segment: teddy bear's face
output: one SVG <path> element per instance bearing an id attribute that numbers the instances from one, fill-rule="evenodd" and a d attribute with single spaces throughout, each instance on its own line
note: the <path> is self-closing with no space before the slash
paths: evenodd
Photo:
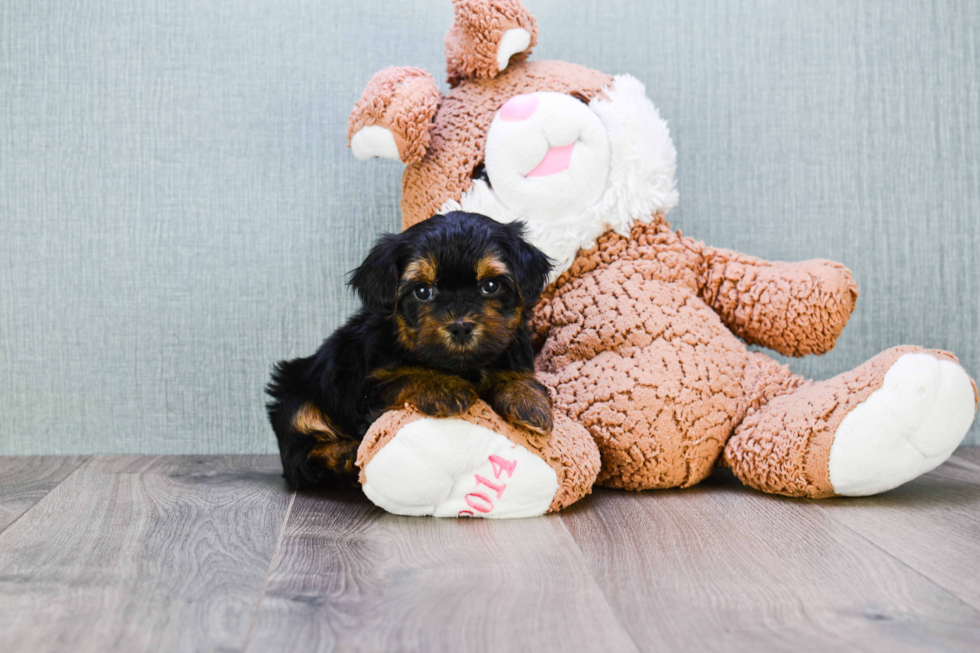
<path id="1" fill-rule="evenodd" d="M 549 92 L 535 92 L 513 96 L 497 112 L 488 131 L 485 149 L 485 168 L 493 191 L 515 216 L 567 216 L 578 215 L 598 202 L 606 187 L 610 163 L 610 144 L 606 129 L 601 120 L 589 106 L 568 94 Z"/>
<path id="2" fill-rule="evenodd" d="M 554 260 L 553 279 L 570 267 L 580 249 L 591 247 L 597 237 L 610 229 L 626 235 L 635 221 L 649 221 L 656 213 L 665 213 L 677 203 L 674 175 L 676 154 L 666 126 L 639 81 L 629 76 L 611 76 L 564 61 L 523 61 L 536 41 L 536 24 L 518 0 L 484 0 L 474 3 L 456 3 L 457 21 L 447 38 L 447 61 L 453 92 L 443 97 L 427 72 L 412 68 L 390 68 L 375 74 L 352 113 L 347 136 L 357 158 L 384 157 L 398 159 L 407 165 L 403 178 L 403 226 L 408 227 L 433 215 L 459 209 L 486 215 L 500 222 L 525 221 L 529 240 Z M 511 51 L 527 42 L 525 51 Z M 519 42 L 507 35 L 524 35 Z"/>
<path id="3" fill-rule="evenodd" d="M 611 78 L 586 101 L 578 99 L 582 94 L 538 91 L 507 95 L 488 119 L 481 159 L 487 175 L 473 178 L 458 196 L 450 196 L 439 208 L 439 213 L 458 209 L 487 215 L 500 222 L 525 221 L 529 240 L 554 260 L 553 280 L 571 266 L 579 251 L 592 247 L 597 237 L 609 230 L 627 235 L 635 221 L 648 222 L 658 213 L 665 213 L 677 203 L 674 173 L 676 155 L 666 125 L 637 79 L 624 75 Z M 526 62 L 508 73 L 513 77 L 538 62 Z M 444 165 L 429 172 L 428 179 L 437 179 Z M 565 67 L 559 62 L 544 62 L 560 71 Z M 440 146 L 450 149 L 453 144 L 444 142 Z M 406 183 L 406 193 L 415 190 Z"/>

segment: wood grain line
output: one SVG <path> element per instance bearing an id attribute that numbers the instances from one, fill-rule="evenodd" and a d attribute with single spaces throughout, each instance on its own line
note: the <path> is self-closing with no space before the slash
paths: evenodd
<path id="1" fill-rule="evenodd" d="M 0 458 L 0 534 L 12 525 L 87 460 L 87 456 L 13 456 Z"/>
<path id="2" fill-rule="evenodd" d="M 289 503 L 286 512 L 277 540 L 273 555 L 270 560 L 268 569 L 258 599 L 255 604 L 248 632 L 242 647 L 242 653 L 248 650 L 258 619 L 260 608 L 263 600 L 266 595 L 274 566 L 279 557 L 279 554 L 286 529 L 295 501 L 296 491 L 290 493 Z"/>
<path id="3" fill-rule="evenodd" d="M 970 465 L 980 471 L 980 446 L 964 446 L 955 451 L 951 459 L 966 465 Z"/>
<path id="4" fill-rule="evenodd" d="M 980 468 L 958 453 L 951 459 L 932 472 L 884 494 L 856 499 L 837 499 L 813 503 L 826 515 L 960 599 L 980 612 L 980 507 Z"/>
<path id="5" fill-rule="evenodd" d="M 974 652 L 980 639 L 980 620 L 976 611 L 957 597 L 879 549 L 834 520 L 813 504 L 756 493 L 725 475 L 691 489 L 635 494 L 595 490 L 589 509 L 574 509 L 562 513 L 562 519 L 580 548 L 605 595 L 642 650 L 779 651 L 875 650 L 906 651 L 939 648 Z"/>
<path id="6" fill-rule="evenodd" d="M 360 493 L 320 495 L 300 493 L 297 498 L 248 650 L 359 651 L 406 650 L 432 652 L 505 651 L 637 651 L 633 641 L 594 583 L 579 552 L 556 515 L 524 520 L 459 520 L 406 518 L 387 514 L 372 506 Z"/>
<path id="7" fill-rule="evenodd" d="M 588 570 L 589 577 L 592 585 L 601 596 L 603 602 L 608 610 L 613 614 L 617 614 L 615 609 L 609 599 L 603 592 L 596 577 L 588 566 L 584 553 L 580 548 L 564 520 L 560 519 L 561 527 L 567 535 L 584 567 Z M 616 616 L 633 645 L 634 650 L 639 651 L 645 650 L 635 640 L 632 633 L 629 628 L 628 629 L 619 616 Z M 578 510 L 587 509 L 589 497 L 579 501 L 576 505 Z"/>
<path id="8" fill-rule="evenodd" d="M 807 502 L 765 495 L 742 487 L 725 471 L 692 489 L 634 494 L 602 490 L 557 516 L 515 521 L 417 519 L 392 516 L 374 507 L 359 493 L 299 494 L 287 492 L 276 456 L 96 456 L 70 464 L 63 459 L 0 459 L 0 503 L 34 501 L 0 536 L 0 651 L 54 651 L 265 650 L 576 651 L 704 650 L 719 651 L 974 651 L 980 648 L 980 519 L 980 450 L 962 449 L 937 470 L 891 492 L 873 497 Z"/>
<path id="9" fill-rule="evenodd" d="M 208 457 L 192 456 L 148 458 L 97 456 L 68 477 L 0 537 L 0 649 L 6 653 L 64 651 L 68 645 L 75 652 L 190 650 L 239 650 L 246 638 L 251 613 L 268 571 L 289 499 L 276 457 L 265 456 Z"/>

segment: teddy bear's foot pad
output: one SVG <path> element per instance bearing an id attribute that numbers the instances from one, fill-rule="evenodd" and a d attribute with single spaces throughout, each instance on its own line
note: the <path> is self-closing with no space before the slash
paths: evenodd
<path id="1" fill-rule="evenodd" d="M 558 490 L 558 480 L 555 470 L 541 458 L 490 429 L 459 419 L 422 418 L 407 424 L 364 467 L 363 491 L 374 504 L 393 514 L 418 516 L 512 518 L 536 516 L 547 512 Z"/>
<path id="2" fill-rule="evenodd" d="M 885 373 L 882 385 L 842 420 L 835 433 L 829 459 L 829 476 L 836 494 L 846 496 L 866 496 L 889 490 L 935 468 L 947 459 L 962 441 L 970 427 L 976 411 L 976 397 L 973 384 L 963 368 L 954 362 L 925 353 L 910 353 L 900 357 Z"/>

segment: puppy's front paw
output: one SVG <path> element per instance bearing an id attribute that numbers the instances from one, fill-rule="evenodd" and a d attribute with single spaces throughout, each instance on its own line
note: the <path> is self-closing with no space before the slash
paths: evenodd
<path id="1" fill-rule="evenodd" d="M 515 375 L 492 386 L 489 391 L 487 399 L 494 411 L 514 426 L 545 436 L 550 434 L 553 427 L 552 408 L 551 401 L 546 389 L 529 374 Z"/>
<path id="2" fill-rule="evenodd" d="M 539 397 L 525 397 L 514 401 L 502 400 L 494 406 L 494 410 L 510 423 L 515 426 L 542 436 L 550 435 L 553 425 L 550 401 Z"/>
<path id="3" fill-rule="evenodd" d="M 427 416 L 436 417 L 450 417 L 464 412 L 478 400 L 478 393 L 472 384 L 460 377 L 422 368 L 377 369 L 369 376 L 377 385 L 373 392 L 371 401 L 376 405 L 388 409 L 397 409 L 409 404 Z"/>
<path id="4" fill-rule="evenodd" d="M 428 383 L 414 387 L 405 400 L 427 416 L 436 417 L 449 417 L 461 414 L 467 410 L 477 401 L 478 397 L 476 390 L 473 385 L 463 379 L 456 377 L 445 376 L 439 383 Z"/>

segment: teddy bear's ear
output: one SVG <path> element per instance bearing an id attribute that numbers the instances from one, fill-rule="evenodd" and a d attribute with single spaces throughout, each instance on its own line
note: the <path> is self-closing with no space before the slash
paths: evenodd
<path id="1" fill-rule="evenodd" d="M 349 117 L 348 142 L 356 158 L 363 160 L 378 157 L 400 160 L 407 165 L 418 162 L 424 157 L 430 142 L 429 128 L 441 100 L 441 94 L 433 79 L 426 71 L 416 68 L 393 68 L 383 69 L 372 77 Z"/>
<path id="2" fill-rule="evenodd" d="M 450 86 L 456 87 L 462 80 L 473 78 L 492 78 L 507 68 L 512 59 L 516 62 L 525 59 L 537 41 L 538 26 L 535 19 L 519 0 L 454 0 L 455 21 L 445 40 L 448 79 Z"/>

